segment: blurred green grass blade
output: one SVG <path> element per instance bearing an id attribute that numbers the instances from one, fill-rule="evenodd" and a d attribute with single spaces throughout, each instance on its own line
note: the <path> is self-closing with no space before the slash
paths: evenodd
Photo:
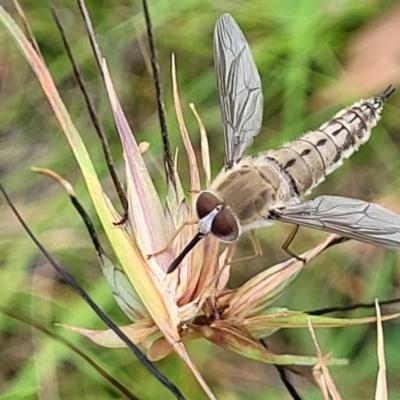
<path id="1" fill-rule="evenodd" d="M 371 323 L 376 321 L 376 317 L 354 318 L 339 318 L 320 316 L 315 316 L 300 312 L 297 312 L 284 309 L 279 309 L 277 310 L 270 310 L 262 315 L 248 318 L 245 321 L 246 328 L 257 337 L 260 338 L 264 337 L 270 333 L 271 329 L 288 328 L 303 328 L 308 326 L 308 322 L 309 320 L 314 328 L 326 328 L 352 326 Z M 383 321 L 398 318 L 400 314 L 392 314 L 386 315 L 382 318 Z"/>
<path id="2" fill-rule="evenodd" d="M 220 347 L 243 356 L 247 358 L 267 363 L 282 365 L 307 365 L 311 366 L 315 365 L 318 361 L 316 357 L 289 355 L 278 355 L 273 353 L 267 349 L 257 340 L 253 337 L 244 329 L 230 325 L 223 321 L 217 322 L 211 326 L 193 326 L 194 329 L 201 334 L 208 340 Z M 339 365 L 346 364 L 347 360 L 330 359 L 327 364 L 334 365 Z"/>
<path id="3" fill-rule="evenodd" d="M 37 388 L 35 387 L 22 387 L 22 386 L 18 388 L 18 394 L 15 393 L 0 395 L 0 400 L 26 400 L 24 399 L 30 400 L 36 397 L 37 393 Z"/>

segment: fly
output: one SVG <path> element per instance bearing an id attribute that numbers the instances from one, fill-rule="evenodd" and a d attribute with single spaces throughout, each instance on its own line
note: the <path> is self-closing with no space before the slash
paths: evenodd
<path id="1" fill-rule="evenodd" d="M 290 142 L 277 149 L 269 150 L 253 157 L 243 155 L 261 129 L 263 112 L 263 97 L 260 77 L 247 41 L 232 16 L 225 14 L 216 22 L 214 37 L 214 56 L 225 147 L 225 166 L 207 190 L 200 192 L 196 199 L 195 207 L 200 230 L 169 267 L 167 273 L 173 272 L 192 248 L 204 237 L 211 233 L 223 243 L 235 243 L 242 233 L 247 231 L 251 233 L 256 255 L 262 254 L 253 230 L 271 225 L 277 221 L 306 226 L 396 250 L 400 250 L 400 216 L 378 205 L 347 197 L 321 196 L 311 201 L 301 202 L 302 198 L 336 169 L 363 144 L 369 139 L 373 127 L 377 124 L 385 102 L 395 90 L 391 85 L 379 96 L 360 101 L 340 111 L 329 121 L 320 126 L 317 130 L 308 132 L 298 139 Z M 286 251 L 293 256 L 286 246 Z"/>

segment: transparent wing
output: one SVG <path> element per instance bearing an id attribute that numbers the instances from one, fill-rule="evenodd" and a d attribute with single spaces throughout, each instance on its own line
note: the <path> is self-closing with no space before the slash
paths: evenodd
<path id="1" fill-rule="evenodd" d="M 261 128 L 263 111 L 263 98 L 260 77 L 248 44 L 242 32 L 231 15 L 225 13 L 216 23 L 214 35 L 214 57 L 221 112 L 222 116 L 225 146 L 225 165 L 229 168 L 240 159 L 244 152 L 252 143 Z"/>
<path id="2" fill-rule="evenodd" d="M 394 250 L 400 251 L 400 215 L 397 214 L 377 204 L 366 202 L 358 199 L 336 196 L 320 196 L 313 200 L 304 202 L 300 204 L 282 209 L 273 211 L 271 218 L 277 220 L 285 222 L 309 227 L 338 234 L 349 238 Z"/>

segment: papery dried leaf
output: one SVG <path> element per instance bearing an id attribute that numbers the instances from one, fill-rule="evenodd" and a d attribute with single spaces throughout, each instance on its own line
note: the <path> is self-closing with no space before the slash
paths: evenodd
<path id="1" fill-rule="evenodd" d="M 180 101 L 176 76 L 175 59 L 174 55 L 172 55 L 172 78 L 173 90 L 174 104 L 177 118 L 179 125 L 180 131 L 185 148 L 188 157 L 189 165 L 189 170 L 191 181 L 191 192 L 192 194 L 200 191 L 200 182 L 198 169 L 196 157 L 193 148 L 185 125 Z"/>
<path id="2" fill-rule="evenodd" d="M 57 324 L 57 325 L 85 336 L 98 345 L 109 348 L 121 348 L 126 347 L 126 344 L 116 335 L 114 331 L 110 329 L 104 330 L 92 330 L 73 326 L 65 324 Z M 133 324 L 119 327 L 132 342 L 136 344 L 139 344 L 159 331 L 158 328 L 150 318 L 146 318 Z"/>
<path id="3" fill-rule="evenodd" d="M 146 354 L 149 360 L 154 362 L 163 359 L 169 355 L 173 350 L 173 346 L 163 337 L 161 337 L 153 342 L 148 349 L 147 353 Z"/>
<path id="4" fill-rule="evenodd" d="M 384 344 L 384 340 L 382 324 L 382 320 L 378 300 L 376 300 L 375 303 L 376 307 L 377 321 L 377 349 L 379 368 L 377 379 L 377 382 L 375 394 L 375 400 L 387 400 L 388 398 L 387 382 L 386 375 L 386 366 Z"/>
<path id="5" fill-rule="evenodd" d="M 227 256 L 228 258 L 229 247 L 227 247 L 221 254 L 219 257 L 218 262 L 218 268 L 219 276 L 218 281 L 216 287 L 216 295 L 218 295 L 227 287 L 230 276 L 231 268 L 231 264 L 226 265 Z M 219 242 L 217 242 L 217 245 L 219 245 Z"/>
<path id="6" fill-rule="evenodd" d="M 182 321 L 191 321 L 200 314 L 208 313 L 210 316 L 215 310 L 215 306 L 211 305 L 209 309 L 207 306 L 208 302 L 212 297 L 212 293 L 205 288 L 204 287 L 204 291 L 199 291 L 199 297 L 197 297 L 191 301 L 183 304 L 179 307 L 179 316 Z M 212 303 L 212 301 L 209 302 Z"/>
<path id="7" fill-rule="evenodd" d="M 180 322 L 178 318 L 177 309 L 174 299 L 169 293 L 163 279 L 156 269 L 149 268 L 150 265 L 144 260 L 144 256 L 141 253 L 142 261 L 134 263 L 128 258 L 129 252 L 127 248 L 120 252 L 116 252 L 130 281 L 145 305 L 147 310 L 166 337 L 171 342 L 179 342 L 180 338 L 176 328 Z M 141 191 L 135 197 L 142 195 L 151 202 L 150 198 L 158 195 L 153 193 L 154 187 L 150 181 L 143 185 L 140 181 L 142 174 L 149 176 L 132 135 L 130 133 L 131 138 L 125 137 L 125 152 L 131 151 L 131 155 L 129 158 L 130 164 L 133 170 L 127 169 L 128 174 L 132 174 L 131 179 L 137 184 L 136 189 Z M 119 122 L 123 134 L 128 136 L 127 130 L 130 130 L 115 93 L 105 62 L 104 61 L 103 70 L 106 84 L 115 117 Z M 120 246 L 119 242 L 114 241 L 116 234 L 128 235 L 123 229 L 116 228 L 115 233 L 110 239 L 114 250 L 117 251 Z M 143 205 L 142 200 L 134 200 L 135 206 L 135 210 L 130 209 L 130 213 L 136 215 Z M 147 220 L 151 224 L 155 223 L 154 216 L 148 218 L 143 216 L 144 219 L 142 228 L 143 230 Z M 149 210 L 142 209 L 143 213 L 148 214 Z M 158 209 L 156 200 L 153 205 L 157 209 Z M 149 192 L 145 197 L 145 193 L 148 188 Z M 153 244 L 157 243 L 156 235 Z M 166 221 L 163 215 L 161 221 Z M 158 229 L 155 225 L 151 229 Z M 131 247 L 135 248 L 132 243 Z M 148 233 L 144 235 L 147 237 Z"/>
<path id="8" fill-rule="evenodd" d="M 202 272 L 203 259 L 205 254 L 204 246 L 206 241 L 202 240 L 191 250 L 189 254 L 182 262 L 175 276 L 178 285 L 176 290 L 177 302 L 179 306 L 187 303 L 194 299 L 194 293 L 198 288 L 202 295 L 203 288 L 199 282 L 199 277 Z M 194 229 L 197 229 L 197 224 L 195 225 L 187 226 L 184 230 L 186 234 L 180 234 L 178 239 L 180 244 L 178 248 L 182 249 L 194 237 Z"/>
<path id="9" fill-rule="evenodd" d="M 137 241 L 144 254 L 150 254 L 155 252 L 164 247 L 170 234 L 159 197 L 152 182 L 138 146 L 135 140 L 115 92 L 106 64 L 104 59 L 103 64 L 103 72 L 107 90 L 112 108 L 114 113 L 114 117 L 123 148 L 126 165 L 126 169 L 129 207 L 128 217 L 134 232 Z M 155 257 L 158 261 L 167 264 L 170 260 L 167 253 L 163 253 Z"/>
<path id="10" fill-rule="evenodd" d="M 201 144 L 201 148 L 202 164 L 206 180 L 206 188 L 210 187 L 211 179 L 211 166 L 210 159 L 209 146 L 208 139 L 205 127 L 201 118 L 196 109 L 194 104 L 190 102 L 189 106 L 194 114 L 200 129 Z"/>
<path id="11" fill-rule="evenodd" d="M 326 328 L 352 326 L 376 322 L 376 317 L 370 317 L 349 319 L 310 315 L 305 313 L 292 311 L 284 309 L 273 309 L 270 313 L 266 313 L 262 315 L 247 318 L 243 320 L 243 324 L 247 330 L 256 337 L 261 338 L 266 336 L 272 332 L 270 331 L 282 328 L 302 328 L 307 327 L 310 320 L 313 326 L 313 327 Z M 383 320 L 391 320 L 400 316 L 400 314 L 391 314 L 383 317 Z"/>
<path id="12" fill-rule="evenodd" d="M 292 259 L 276 265 L 260 273 L 241 286 L 230 299 L 229 306 L 222 315 L 226 318 L 233 316 L 244 318 L 251 315 L 255 315 L 273 301 L 281 294 L 304 267 L 304 262 Z M 324 250 L 337 236 L 331 234 L 326 240 L 314 248 L 300 256 L 308 262 Z"/>
<path id="13" fill-rule="evenodd" d="M 197 281 L 192 283 L 192 284 L 187 291 L 187 299 L 191 299 L 197 302 L 199 298 L 203 296 L 206 290 L 209 294 L 218 292 L 214 288 L 218 281 L 215 279 L 218 269 L 218 262 L 219 240 L 211 235 L 204 239 L 202 245 L 204 246 L 202 263 L 199 267 L 200 274 L 197 277 Z"/>
<path id="14" fill-rule="evenodd" d="M 263 362 L 284 365 L 315 365 L 319 360 L 315 357 L 291 355 L 276 355 L 267 349 L 254 337 L 245 329 L 234 325 L 228 321 L 218 321 L 211 326 L 201 325 L 191 325 L 190 328 L 197 332 L 202 334 L 206 339 L 220 347 L 248 358 Z M 341 365 L 346 363 L 346 360 L 331 359 L 329 362 L 333 365 Z"/>
<path id="15" fill-rule="evenodd" d="M 174 185 L 170 180 L 168 183 L 168 190 L 166 200 L 165 214 L 170 226 L 170 231 L 172 232 L 179 228 L 182 224 L 190 219 L 190 209 L 186 202 L 185 194 L 182 185 L 179 175 L 175 173 L 175 178 L 176 184 Z M 180 234 L 180 236 L 183 236 L 185 241 L 188 241 L 190 237 L 187 230 L 183 230 Z M 174 164 L 174 170 L 177 171 L 178 152 L 178 148 L 175 155 Z"/>
<path id="16" fill-rule="evenodd" d="M 178 89 L 175 64 L 175 58 L 172 54 L 172 66 L 171 68 L 174 105 L 181 135 L 188 159 L 191 185 L 190 189 L 190 193 L 192 197 L 200 191 L 200 181 L 198 167 L 196 158 L 184 121 Z M 179 280 L 181 284 L 178 286 L 177 293 L 178 298 L 185 297 L 185 301 L 192 296 L 192 294 L 197 286 L 198 278 L 201 272 L 204 249 L 203 251 L 204 240 L 196 245 L 191 251 L 188 257 L 184 259 L 179 269 L 175 275 L 176 279 L 180 278 Z M 197 230 L 197 226 L 193 225 L 188 225 L 187 230 L 192 238 Z M 183 248 L 187 243 L 187 241 L 182 241 L 183 238 L 180 234 L 180 248 Z M 192 209 L 190 215 L 192 215 Z"/>
<path id="17" fill-rule="evenodd" d="M 206 239 L 205 248 L 205 254 L 203 264 L 202 273 L 199 278 L 199 282 L 196 293 L 195 292 L 194 302 L 198 302 L 200 298 L 205 296 L 203 295 L 207 292 L 209 299 L 204 303 L 203 310 L 206 314 L 211 315 L 215 312 L 216 300 L 218 297 L 218 308 L 223 310 L 224 304 L 220 301 L 222 297 L 226 301 L 225 293 L 219 297 L 226 287 L 230 276 L 231 265 L 225 263 L 228 255 L 229 247 L 224 250 L 218 258 L 218 254 L 220 242 L 216 237 L 210 236 Z"/>
<path id="18" fill-rule="evenodd" d="M 127 248 L 122 252 L 118 252 L 119 259 L 132 284 L 142 300 L 150 314 L 166 338 L 173 346 L 174 350 L 186 364 L 211 400 L 215 397 L 187 353 L 181 341 L 177 328 L 180 322 L 174 296 L 172 296 L 163 279 L 155 268 L 148 267 L 163 260 L 172 261 L 166 252 L 156 256 L 146 263 L 142 256 L 142 262 L 135 264 L 129 261 L 129 252 Z M 168 228 L 164 214 L 158 222 L 160 208 L 158 206 L 159 199 L 150 180 L 146 180 L 142 186 L 141 178 L 149 176 L 133 137 L 129 135 L 130 129 L 123 113 L 111 81 L 105 61 L 103 61 L 103 71 L 108 93 L 118 128 L 124 135 L 124 151 L 130 154 L 127 162 L 131 164 L 127 171 L 127 179 L 131 188 L 136 190 L 135 197 L 147 196 L 157 213 L 148 218 L 144 216 L 139 228 L 144 229 L 147 223 L 151 224 L 151 229 L 160 229 L 152 240 L 153 245 L 157 244 L 161 247 L 152 250 L 156 251 L 164 246 L 169 238 L 169 234 L 164 236 L 162 246 L 159 241 L 161 235 L 160 222 L 164 229 Z M 134 212 L 136 218 L 139 209 L 148 214 L 151 210 L 144 208 L 143 199 L 132 199 L 133 193 L 129 190 L 129 206 L 133 205 L 137 209 L 133 211 L 130 207 L 130 212 Z M 120 243 L 111 240 L 115 237 L 110 238 L 114 249 L 119 249 Z M 117 229 L 121 234 L 125 234 L 125 230 Z M 169 264 L 161 263 L 166 269 Z"/>
<path id="19" fill-rule="evenodd" d="M 182 224 L 190 219 L 190 209 L 187 205 L 183 188 L 178 174 L 175 174 L 175 185 L 170 181 L 168 181 L 168 190 L 166 199 L 165 214 L 170 227 L 170 231 L 173 232 L 182 225 Z M 181 232 L 180 236 L 183 236 L 185 241 L 188 241 L 189 239 L 188 231 L 185 230 Z M 177 149 L 175 154 L 174 163 L 174 170 L 177 171 L 178 149 Z M 171 279 L 171 283 L 178 284 Z M 171 288 L 171 290 L 175 291 L 175 288 Z M 178 253 L 179 250 L 175 252 Z"/>
<path id="20" fill-rule="evenodd" d="M 176 173 L 175 177 L 176 181 L 176 187 L 170 180 L 168 183 L 168 190 L 166 200 L 166 213 L 170 215 L 172 219 L 172 225 L 175 229 L 181 225 L 185 221 L 189 218 L 189 214 L 185 212 L 183 216 L 179 211 L 182 204 L 186 204 L 185 196 L 179 176 Z M 174 169 L 177 170 L 177 166 L 178 150 L 175 156 L 175 164 Z M 186 206 L 186 210 L 189 211 L 189 210 Z"/>
<path id="21" fill-rule="evenodd" d="M 332 400 L 342 400 L 340 395 L 336 387 L 328 369 L 326 359 L 323 355 L 318 344 L 312 324 L 310 320 L 309 321 L 308 327 L 312 337 L 317 353 L 319 361 L 317 368 L 321 368 L 323 378 Z"/>
<path id="22" fill-rule="evenodd" d="M 315 381 L 318 387 L 321 392 L 323 400 L 331 400 L 330 396 L 329 395 L 328 389 L 325 382 L 323 374 L 320 368 L 319 364 L 313 368 L 312 373 Z"/>
<path id="23" fill-rule="evenodd" d="M 202 268 L 200 277 L 196 287 L 194 285 L 188 286 L 188 288 L 184 295 L 178 299 L 179 311 L 180 319 L 183 321 L 192 320 L 199 312 L 201 309 L 204 314 L 211 315 L 216 312 L 215 305 L 216 295 L 220 293 L 226 285 L 229 275 L 230 266 L 225 266 L 224 271 L 227 273 L 217 274 L 218 268 L 218 255 L 219 241 L 215 238 L 211 236 L 206 238 L 205 243 L 205 250 L 204 264 Z M 221 256 L 226 258 L 226 249 Z M 190 290 L 194 288 L 195 290 L 193 294 Z M 214 264 L 216 264 L 216 268 L 212 268 Z"/>

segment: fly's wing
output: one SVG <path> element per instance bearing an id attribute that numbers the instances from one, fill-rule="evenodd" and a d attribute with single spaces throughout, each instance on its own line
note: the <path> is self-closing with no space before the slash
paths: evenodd
<path id="1" fill-rule="evenodd" d="M 261 130 L 263 109 L 263 98 L 260 77 L 248 44 L 242 32 L 231 15 L 225 13 L 217 21 L 214 34 L 214 58 L 220 105 L 223 123 L 225 150 L 225 164 L 228 169 L 242 157 L 243 153 L 252 143 L 255 137 Z"/>
<path id="2" fill-rule="evenodd" d="M 390 249 L 400 251 L 400 215 L 397 214 L 377 204 L 366 202 L 358 199 L 336 196 L 320 196 L 313 200 L 304 202 L 300 204 L 282 209 L 272 211 L 271 218 L 280 221 L 304 226 L 338 234 L 345 237 L 368 243 Z"/>

